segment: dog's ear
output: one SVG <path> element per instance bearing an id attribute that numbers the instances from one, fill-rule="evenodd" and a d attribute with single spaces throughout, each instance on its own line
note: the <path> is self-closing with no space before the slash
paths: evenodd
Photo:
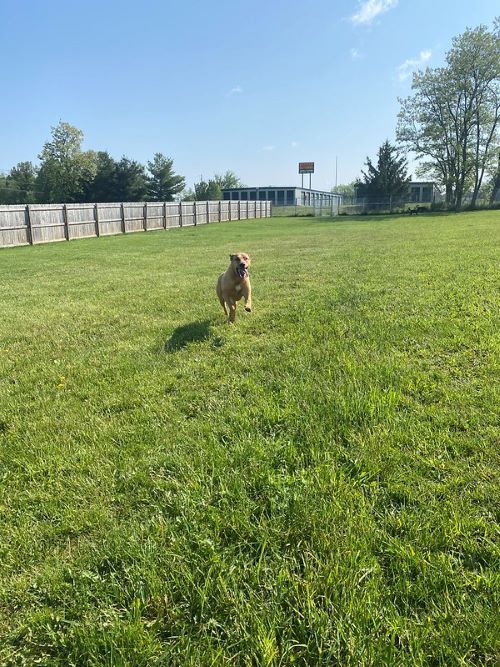
<path id="1" fill-rule="evenodd" d="M 231 262 L 236 256 L 235 254 L 231 254 L 229 255 L 230 257 Z"/>

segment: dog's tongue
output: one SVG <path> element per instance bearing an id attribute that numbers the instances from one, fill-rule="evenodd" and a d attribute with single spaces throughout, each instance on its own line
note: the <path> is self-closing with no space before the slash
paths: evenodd
<path id="1" fill-rule="evenodd" d="M 248 273 L 246 269 L 244 268 L 238 268 L 238 273 L 241 278 L 242 278 L 246 277 Z"/>

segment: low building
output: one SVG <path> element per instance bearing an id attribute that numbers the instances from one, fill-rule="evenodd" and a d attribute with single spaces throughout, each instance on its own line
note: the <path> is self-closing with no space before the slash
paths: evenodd
<path id="1" fill-rule="evenodd" d="M 334 213 L 337 213 L 342 197 L 340 195 L 329 192 L 309 189 L 293 186 L 262 186 L 258 187 L 245 187 L 225 189 L 222 190 L 222 196 L 224 200 L 243 201 L 266 200 L 271 201 L 274 206 L 313 206 L 317 208 L 331 208 Z"/>
<path id="2" fill-rule="evenodd" d="M 409 194 L 411 202 L 423 202 L 427 203 L 432 202 L 437 202 L 442 200 L 442 194 L 435 182 L 425 182 L 411 181 L 409 185 Z"/>
<path id="3" fill-rule="evenodd" d="M 435 182 L 419 181 L 411 181 L 408 185 L 408 189 L 406 194 L 395 197 L 381 197 L 381 203 L 387 203 L 391 198 L 393 202 L 406 202 L 431 203 L 443 201 L 442 193 Z M 354 203 L 364 202 L 365 198 L 358 192 L 362 192 L 363 184 L 355 184 L 354 189 Z"/>

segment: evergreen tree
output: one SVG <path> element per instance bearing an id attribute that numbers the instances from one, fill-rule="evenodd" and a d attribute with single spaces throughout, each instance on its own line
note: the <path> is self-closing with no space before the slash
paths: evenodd
<path id="1" fill-rule="evenodd" d="M 30 161 L 19 162 L 19 163 L 11 169 L 7 177 L 7 182 L 12 203 L 32 203 L 37 200 L 35 195 L 37 170 Z"/>
<path id="2" fill-rule="evenodd" d="M 124 157 L 116 164 L 115 181 L 115 200 L 121 202 L 141 201 L 145 199 L 147 192 L 147 178 L 144 166 L 138 162 Z"/>
<path id="3" fill-rule="evenodd" d="M 105 151 L 98 151 L 95 156 L 96 168 L 96 173 L 95 177 L 87 189 L 87 201 L 96 202 L 112 202 L 119 201 L 117 190 L 117 162 Z"/>
<path id="4" fill-rule="evenodd" d="M 366 197 L 368 201 L 373 203 L 389 201 L 390 198 L 397 198 L 405 196 L 408 191 L 408 187 L 410 179 L 407 173 L 407 162 L 405 158 L 399 155 L 397 148 L 392 146 L 387 139 L 381 146 L 378 151 L 377 165 L 375 166 L 368 156 L 366 161 L 367 171 L 362 171 L 363 178 L 363 182 L 357 182 L 357 188 L 358 196 Z"/>
<path id="5" fill-rule="evenodd" d="M 160 153 L 156 153 L 151 161 L 147 163 L 149 174 L 147 181 L 147 190 L 149 199 L 153 201 L 173 201 L 175 195 L 183 191 L 185 187 L 185 178 L 175 174 L 173 170 L 173 160 L 166 157 Z"/>
<path id="6" fill-rule="evenodd" d="M 7 204 L 10 202 L 8 201 L 9 191 L 8 184 L 6 175 L 0 172 L 0 204 Z"/>

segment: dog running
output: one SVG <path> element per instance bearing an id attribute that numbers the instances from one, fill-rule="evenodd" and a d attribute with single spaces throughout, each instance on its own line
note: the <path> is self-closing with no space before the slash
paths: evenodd
<path id="1" fill-rule="evenodd" d="M 227 270 L 219 276 L 216 289 L 217 295 L 226 315 L 229 323 L 234 323 L 236 314 L 236 302 L 243 297 L 245 302 L 245 310 L 250 313 L 252 309 L 251 292 L 251 286 L 250 282 L 249 269 L 251 261 L 249 255 L 242 252 L 230 255 L 230 264 Z"/>

